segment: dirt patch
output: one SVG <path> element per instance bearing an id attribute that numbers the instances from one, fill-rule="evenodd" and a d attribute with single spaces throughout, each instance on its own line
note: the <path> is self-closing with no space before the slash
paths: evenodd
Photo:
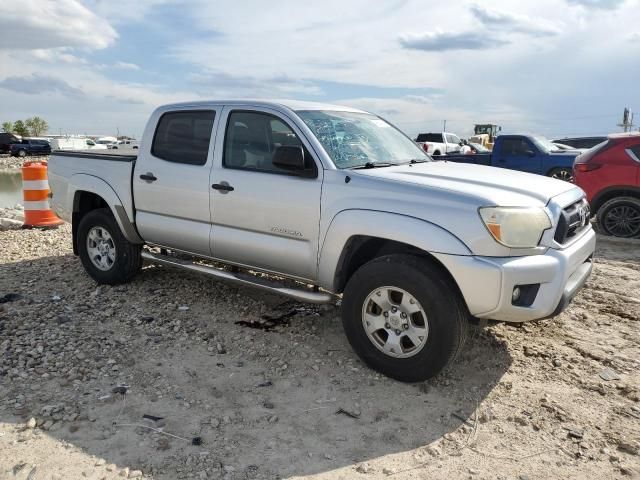
<path id="1" fill-rule="evenodd" d="M 475 326 L 459 361 L 437 378 L 421 384 L 405 385 L 376 374 L 357 360 L 342 333 L 338 307 L 308 307 L 274 296 L 159 267 L 149 266 L 130 284 L 111 288 L 94 284 L 71 253 L 70 226 L 51 231 L 9 231 L 0 233 L 0 297 L 7 299 L 0 307 L 0 478 L 180 478 L 463 478 L 613 478 L 640 473 L 640 373 L 640 242 L 599 238 L 597 263 L 592 279 L 566 312 L 554 319 L 520 325 L 494 324 L 483 330 Z"/>

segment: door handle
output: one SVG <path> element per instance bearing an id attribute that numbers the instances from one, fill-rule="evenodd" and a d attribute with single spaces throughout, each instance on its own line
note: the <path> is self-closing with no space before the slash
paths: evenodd
<path id="1" fill-rule="evenodd" d="M 157 180 L 157 178 L 150 172 L 145 173 L 147 174 L 141 174 L 139 178 L 148 182 L 153 182 Z"/>
<path id="2" fill-rule="evenodd" d="M 212 187 L 213 189 L 218 190 L 222 192 L 227 192 L 234 191 L 234 187 L 233 187 L 226 182 L 222 182 L 219 184 L 213 184 Z"/>

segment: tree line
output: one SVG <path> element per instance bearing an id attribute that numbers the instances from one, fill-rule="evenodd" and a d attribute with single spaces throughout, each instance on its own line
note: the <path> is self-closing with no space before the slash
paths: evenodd
<path id="1" fill-rule="evenodd" d="M 24 137 L 35 136 L 39 136 L 46 133 L 48 129 L 48 123 L 43 119 L 37 116 L 36 116 L 23 120 L 18 120 L 14 122 L 7 121 L 2 123 L 2 128 L 4 132 L 11 133 Z"/>

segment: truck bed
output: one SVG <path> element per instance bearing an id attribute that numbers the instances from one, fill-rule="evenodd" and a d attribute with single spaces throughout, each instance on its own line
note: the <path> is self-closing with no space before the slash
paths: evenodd
<path id="1" fill-rule="evenodd" d="M 56 194 L 52 197 L 51 205 L 61 218 L 66 221 L 70 221 L 74 202 L 73 195 L 76 190 L 98 191 L 106 195 L 110 193 L 114 197 L 105 200 L 123 207 L 128 217 L 133 221 L 134 216 L 133 201 L 131 189 L 133 171 L 137 157 L 136 151 L 131 150 L 124 155 L 122 150 L 101 150 L 98 154 L 96 150 L 73 151 L 69 150 L 55 150 L 50 155 L 48 165 L 49 182 L 51 189 Z"/>

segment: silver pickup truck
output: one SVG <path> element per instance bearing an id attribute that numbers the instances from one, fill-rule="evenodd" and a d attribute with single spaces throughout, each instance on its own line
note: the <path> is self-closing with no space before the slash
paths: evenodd
<path id="1" fill-rule="evenodd" d="M 433 161 L 410 139 L 379 116 L 347 107 L 302 102 L 214 101 L 166 105 L 155 110 L 146 127 L 137 156 L 108 153 L 54 152 L 50 159 L 49 176 L 54 211 L 73 226 L 73 247 L 89 275 L 99 283 L 115 284 L 129 281 L 140 269 L 144 260 L 188 270 L 282 294 L 306 302 L 334 302 L 341 293 L 343 326 L 349 342 L 360 357 L 373 368 L 401 381 L 419 381 L 435 375 L 453 359 L 463 344 L 469 318 L 520 322 L 554 316 L 564 309 L 591 274 L 595 240 L 583 191 L 570 183 L 529 174 L 482 166 Z"/>

